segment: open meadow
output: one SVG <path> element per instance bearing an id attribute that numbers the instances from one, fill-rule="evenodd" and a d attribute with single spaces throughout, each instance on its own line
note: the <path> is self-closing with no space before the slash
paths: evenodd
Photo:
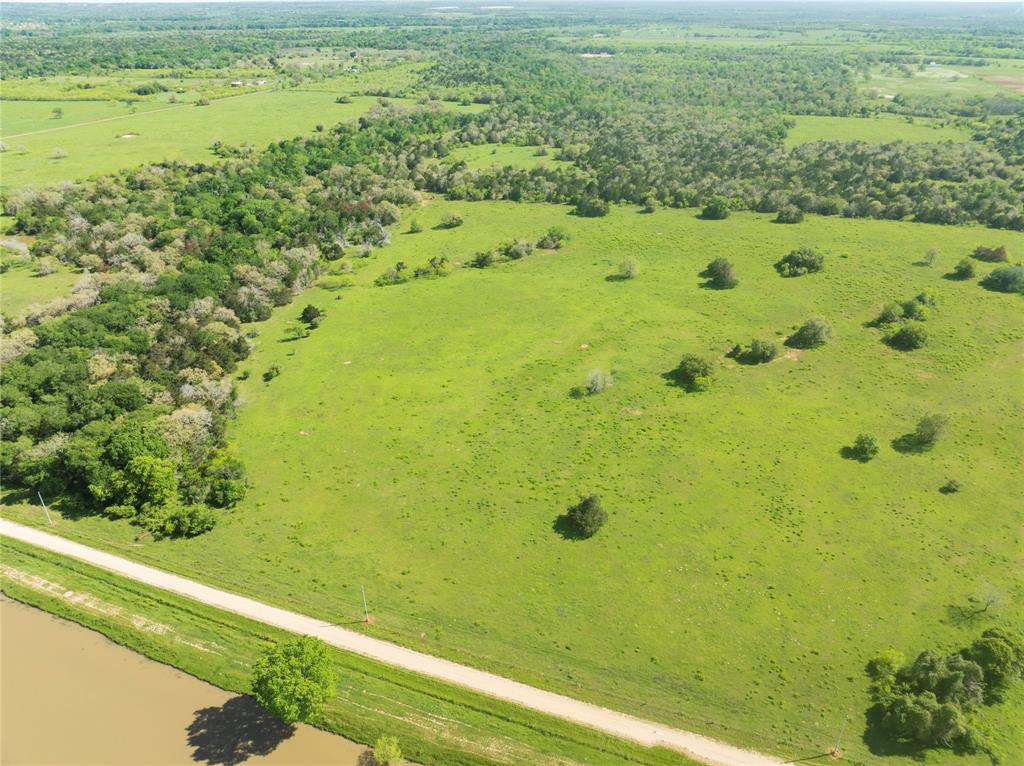
<path id="1" fill-rule="evenodd" d="M 1024 252 L 1024 235 L 983 229 L 816 217 L 788 227 L 754 212 L 706 222 L 687 209 L 646 215 L 626 206 L 601 219 L 575 219 L 559 206 L 434 201 L 414 213 L 424 232 L 395 234 L 393 243 L 264 322 L 237 384 L 241 405 L 227 440 L 248 465 L 253 489 L 214 531 L 194 540 L 153 542 L 129 526 L 95 518 L 60 521 L 61 533 L 328 618 L 356 619 L 365 585 L 379 635 L 604 704 L 798 757 L 830 744 L 847 713 L 852 716 L 848 753 L 862 764 L 877 759 L 860 739 L 867 659 L 889 645 L 908 653 L 970 641 L 978 627 L 955 617 L 981 595 L 994 592 L 1003 617 L 1020 621 L 1021 574 L 1015 512 L 1004 498 L 1020 496 L 1021 394 L 1016 364 L 1024 339 L 1021 299 L 942 276 L 979 243 Z M 910 298 L 925 289 L 936 296 L 927 348 L 903 353 L 883 344 L 879 330 L 865 326 L 887 301 Z M 767 365 L 739 364 L 725 354 L 754 338 L 779 341 L 810 316 L 827 319 L 836 337 L 821 349 L 787 350 Z M 481 270 L 464 266 L 475 252 L 517 238 L 534 240 L 555 224 L 572 234 L 566 246 Z M 599 493 L 611 518 L 595 538 L 579 542 L 559 535 L 556 520 L 581 494 Z M 714 358 L 718 379 L 707 393 L 687 393 L 663 378 L 687 351 Z M 449 276 L 380 288 L 371 282 L 396 260 L 420 266 L 436 255 L 464 265 Z M 950 435 L 928 452 L 910 455 L 891 446 L 931 411 L 951 417 Z M 771 264 L 799 245 L 819 248 L 827 258 L 824 272 L 785 280 Z M 1006 752 L 1024 746 L 1011 722 L 1024 712 L 1020 695 L 984 712 Z M 718 255 L 734 261 L 740 284 L 733 290 L 708 289 L 699 274 Z M 882 453 L 868 464 L 844 458 L 843 451 L 861 431 L 877 436 Z M 322 326 L 304 339 L 288 339 L 305 302 L 326 312 Z M 615 383 L 599 395 L 580 393 L 590 369 L 609 370 Z M 13 505 L 4 513 L 20 521 L 39 520 L 36 508 Z M 619 263 L 628 256 L 640 267 L 634 279 L 617 278 Z M 453 211 L 466 219 L 456 230 L 433 227 Z M 938 491 L 952 477 L 963 483 L 957 495 Z M 940 252 L 932 266 L 920 265 L 930 247 Z M 275 364 L 281 374 L 266 383 L 262 374 Z M 954 762 L 936 751 L 928 763 Z"/>

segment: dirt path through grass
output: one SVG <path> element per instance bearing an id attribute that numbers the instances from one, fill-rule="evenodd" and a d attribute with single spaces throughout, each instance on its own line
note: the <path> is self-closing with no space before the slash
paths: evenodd
<path id="1" fill-rule="evenodd" d="M 315 636 L 334 646 L 398 667 L 467 687 L 473 690 L 650 746 L 658 745 L 675 749 L 703 762 L 720 766 L 779 766 L 780 760 L 718 741 L 698 734 L 672 728 L 533 687 L 502 677 L 412 650 L 303 615 L 230 593 L 0 518 L 0 534 L 97 566 L 125 577 L 179 594 L 213 606 L 300 634 Z"/>

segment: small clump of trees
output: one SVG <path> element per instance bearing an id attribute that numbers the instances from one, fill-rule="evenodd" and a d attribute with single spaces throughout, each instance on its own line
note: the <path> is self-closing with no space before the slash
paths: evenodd
<path id="1" fill-rule="evenodd" d="M 608 214 L 610 208 L 608 202 L 597 197 L 585 197 L 576 201 L 573 213 L 582 217 L 602 217 Z"/>
<path id="2" fill-rule="evenodd" d="M 982 282 L 983 286 L 994 291 L 1008 293 L 1019 293 L 1024 294 L 1024 265 L 1014 265 L 998 267 L 988 274 Z"/>
<path id="3" fill-rule="evenodd" d="M 613 384 L 613 379 L 611 373 L 600 369 L 594 369 L 588 373 L 585 384 L 586 391 L 591 395 L 603 392 L 610 388 Z"/>
<path id="4" fill-rule="evenodd" d="M 533 253 L 534 244 L 525 240 L 517 240 L 501 245 L 499 249 L 502 256 L 508 260 L 519 260 Z"/>
<path id="5" fill-rule="evenodd" d="M 754 365 L 767 363 L 778 357 L 778 347 L 774 342 L 757 339 L 754 339 L 746 349 L 739 347 L 733 348 L 733 354 L 737 360 L 745 364 L 749 364 Z"/>
<path id="6" fill-rule="evenodd" d="M 1008 262 L 1008 254 L 1005 246 L 993 247 L 979 246 L 972 252 L 972 257 L 980 261 L 993 263 Z"/>
<path id="7" fill-rule="evenodd" d="M 830 325 L 822 319 L 813 318 L 808 320 L 795 331 L 786 341 L 787 345 L 794 348 L 809 349 L 819 347 L 827 343 L 832 338 L 832 331 Z"/>
<path id="8" fill-rule="evenodd" d="M 879 447 L 877 441 L 874 436 L 866 433 L 861 433 L 855 439 L 853 445 L 846 450 L 846 455 L 851 458 L 863 462 L 868 462 L 877 456 L 879 451 Z"/>
<path id="9" fill-rule="evenodd" d="M 824 255 L 810 248 L 800 248 L 792 251 L 773 265 L 781 276 L 791 278 L 822 271 L 824 267 Z"/>
<path id="10" fill-rule="evenodd" d="M 492 266 L 496 261 L 496 257 L 493 251 L 487 250 L 489 251 L 478 251 L 473 257 L 470 262 L 470 265 L 475 268 L 486 268 Z"/>
<path id="11" fill-rule="evenodd" d="M 537 247 L 541 249 L 560 249 L 565 242 L 569 240 L 569 235 L 563 228 L 555 226 L 549 229 L 537 242 Z"/>
<path id="12" fill-rule="evenodd" d="M 690 392 L 701 392 L 709 389 L 714 379 L 714 368 L 712 362 L 695 354 L 684 354 L 676 368 L 669 373 L 669 378 L 679 386 Z"/>
<path id="13" fill-rule="evenodd" d="M 1002 703 L 1011 686 L 1024 677 L 1024 639 L 1018 631 L 1000 627 L 986 629 L 971 645 L 951 653 L 930 650 L 922 651 L 911 662 L 894 649 L 875 656 L 867 665 L 872 705 L 868 712 L 869 728 L 897 744 L 914 748 L 945 748 L 968 753 L 985 753 L 997 760 L 998 754 L 987 734 L 974 723 L 972 714 L 984 706 Z"/>
<path id="14" fill-rule="evenodd" d="M 464 220 L 461 215 L 451 213 L 443 216 L 439 225 L 440 228 L 445 229 L 451 229 L 463 226 Z"/>
<path id="15" fill-rule="evenodd" d="M 953 270 L 949 273 L 948 277 L 955 280 L 965 280 L 973 278 L 976 273 L 974 264 L 967 258 L 963 258 L 954 266 Z"/>
<path id="16" fill-rule="evenodd" d="M 397 766 L 402 763 L 403 755 L 398 740 L 394 736 L 382 735 L 376 740 L 373 750 L 373 761 L 378 766 Z"/>
<path id="17" fill-rule="evenodd" d="M 738 285 L 738 279 L 733 264 L 725 258 L 719 257 L 708 263 L 701 275 L 708 279 L 708 286 L 718 289 L 731 289 Z"/>
<path id="18" fill-rule="evenodd" d="M 776 223 L 791 224 L 801 223 L 804 219 L 804 211 L 795 205 L 786 205 L 778 210 L 775 220 Z"/>
<path id="19" fill-rule="evenodd" d="M 872 324 L 885 330 L 884 341 L 896 350 L 909 351 L 924 347 L 928 341 L 928 333 L 923 323 L 928 317 L 930 309 L 934 309 L 937 303 L 933 295 L 925 290 L 907 301 L 887 303 Z"/>
<path id="20" fill-rule="evenodd" d="M 328 698 L 333 694 L 336 680 L 326 644 L 314 637 L 304 636 L 268 649 L 254 665 L 252 681 L 253 696 L 269 711 L 286 723 L 307 722 L 316 718 Z"/>

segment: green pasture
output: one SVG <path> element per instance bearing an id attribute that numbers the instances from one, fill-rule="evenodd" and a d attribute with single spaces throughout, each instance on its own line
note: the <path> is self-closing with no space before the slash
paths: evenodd
<path id="1" fill-rule="evenodd" d="M 113 118 L 127 117 L 151 110 L 169 106 L 167 102 L 149 101 L 136 103 L 130 106 L 124 102 L 110 100 L 102 101 L 75 101 L 42 100 L 38 101 L 0 101 L 0 134 L 9 151 L 13 151 L 26 134 L 49 132 L 56 133 L 75 125 Z M 62 109 L 63 115 L 55 118 L 53 109 Z"/>
<path id="2" fill-rule="evenodd" d="M 919 118 L 909 123 L 906 118 L 888 114 L 867 118 L 799 115 L 789 117 L 797 124 L 787 132 L 786 145 L 790 147 L 814 141 L 863 141 L 873 143 L 886 143 L 900 141 L 915 143 L 947 141 L 965 141 L 971 139 L 968 132 L 955 126 Z"/>
<path id="3" fill-rule="evenodd" d="M 507 144 L 482 144 L 457 148 L 450 153 L 447 158 L 452 161 L 464 161 L 470 170 L 481 170 L 495 166 L 501 167 L 510 166 L 517 168 L 528 169 L 553 162 L 553 150 L 549 150 L 549 155 L 538 155 L 538 146 L 519 146 Z"/>
<path id="4" fill-rule="evenodd" d="M 977 245 L 1006 245 L 1014 259 L 1024 254 L 1024 234 L 975 228 L 813 216 L 798 226 L 773 224 L 769 215 L 739 212 L 722 221 L 701 221 L 692 210 L 615 209 L 606 218 L 582 219 L 551 205 L 433 201 L 414 213 L 425 231 L 406 234 L 409 216 L 396 229 L 392 245 L 354 263 L 353 288 L 310 290 L 260 326 L 256 349 L 238 376 L 240 409 L 227 437 L 247 465 L 252 484 L 248 497 L 211 532 L 196 539 L 155 542 L 126 524 L 95 518 L 59 519 L 59 533 L 330 620 L 359 620 L 365 586 L 376 635 L 610 706 L 797 759 L 823 753 L 850 715 L 843 746 L 852 764 L 881 764 L 862 740 L 869 657 L 890 645 L 905 652 L 962 646 L 995 621 L 1022 622 L 1019 509 L 1024 490 L 1019 461 L 1024 445 L 1020 369 L 1024 324 L 1022 299 L 942 276 Z M 517 238 L 535 239 L 555 224 L 573 235 L 566 247 L 486 269 L 456 268 L 450 276 L 379 289 L 371 281 L 397 260 L 416 267 L 437 255 L 465 264 L 474 252 Z M 910 354 L 891 350 L 868 323 L 886 301 L 909 299 L 924 289 L 936 294 L 928 347 Z M 756 338 L 780 341 L 809 317 L 826 318 L 835 340 L 818 350 L 784 352 L 772 363 L 747 367 L 724 357 L 730 347 Z M 565 540 L 553 527 L 567 506 L 591 491 L 600 494 L 611 519 L 590 541 Z M 1019 688 L 1006 704 L 981 711 L 1005 754 L 1024 751 L 1024 695 Z M 707 393 L 685 393 L 662 377 L 689 351 L 714 359 L 719 379 Z M 926 454 L 901 454 L 890 445 L 932 411 L 951 417 L 950 433 Z M 783 280 L 771 264 L 800 245 L 826 253 L 824 273 Z M 704 288 L 699 272 L 718 255 L 733 260 L 741 284 L 728 292 Z M 882 453 L 867 465 L 842 458 L 841 451 L 862 431 L 877 436 Z M 306 302 L 326 310 L 324 325 L 302 340 L 287 340 Z M 615 385 L 595 397 L 577 393 L 591 369 L 611 371 Z M 996 606 L 970 622 L 955 617 L 982 593 L 997 593 Z M 41 511 L 11 496 L 4 515 L 41 525 Z M 925 764 L 983 766 L 986 758 L 927 752 Z M 616 280 L 618 264 L 629 256 L 640 266 L 636 280 Z M 458 229 L 433 228 L 452 211 L 466 220 Z M 950 477 L 963 483 L 958 495 L 938 492 Z M 932 267 L 918 265 L 931 247 L 940 252 Z M 274 364 L 282 373 L 268 383 L 261 376 Z"/>
<path id="5" fill-rule="evenodd" d="M 212 161 L 217 159 L 210 146 L 216 139 L 231 145 L 250 144 L 259 149 L 273 141 L 313 132 L 318 123 L 326 127 L 358 117 L 378 102 L 374 96 L 354 96 L 348 104 L 336 104 L 334 100 L 344 91 L 300 89 L 290 89 L 252 93 L 211 101 L 207 107 L 190 104 L 166 104 L 162 108 L 99 122 L 87 122 L 5 139 L 9 150 L 0 155 L 1 190 L 7 191 L 27 187 L 38 187 L 66 180 L 74 180 L 161 160 Z M 4 118 L 24 124 L 40 112 L 39 102 L 3 102 Z M 58 147 L 67 155 L 57 160 L 52 154 Z M 54 120 L 54 128 L 63 122 Z M 42 107 L 44 112 L 54 106 Z"/>
<path id="6" fill-rule="evenodd" d="M 1024 78 L 1024 68 L 1018 68 L 1009 63 L 995 69 L 987 67 L 960 67 L 941 65 L 935 67 L 927 66 L 923 69 L 912 68 L 912 76 L 906 77 L 893 67 L 883 67 L 873 70 L 869 79 L 863 82 L 861 87 L 866 96 L 882 99 L 900 95 L 923 99 L 930 99 L 1009 96 L 1020 93 L 1019 78 Z M 993 81 L 991 77 L 1001 77 L 1009 79 Z M 1012 87 L 1014 82 L 1018 83 L 1016 88 Z"/>
<path id="7" fill-rule="evenodd" d="M 492 766 L 522 763 L 569 766 L 578 764 L 672 766 L 695 766 L 693 762 L 671 751 L 642 747 L 449 685 L 388 667 L 353 654 L 330 649 L 338 686 L 317 726 L 370 745 L 383 733 L 398 737 L 405 755 L 417 762 L 458 766 Z M 230 691 L 249 693 L 252 664 L 268 646 L 292 638 L 283 631 L 124 579 L 118 576 L 3 538 L 0 580 L 5 594 L 101 632 L 116 642 Z"/>
<path id="8" fill-rule="evenodd" d="M 44 304 L 50 300 L 70 293 L 72 286 L 82 277 L 81 273 L 57 262 L 54 263 L 56 270 L 52 274 L 41 276 L 35 273 L 32 261 L 15 261 L 4 273 L 0 274 L 0 313 L 9 317 L 16 317 L 33 304 Z"/>

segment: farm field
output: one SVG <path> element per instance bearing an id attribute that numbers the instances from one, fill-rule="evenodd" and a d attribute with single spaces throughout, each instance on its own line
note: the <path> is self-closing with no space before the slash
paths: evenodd
<path id="1" fill-rule="evenodd" d="M 355 95 L 347 105 L 334 103 L 342 91 L 326 90 L 288 89 L 245 94 L 211 101 L 209 105 L 170 104 L 105 122 L 87 122 L 63 126 L 54 119 L 54 129 L 19 136 L 11 141 L 10 150 L 0 155 L 3 191 L 42 186 L 66 180 L 76 180 L 150 162 L 169 160 L 194 161 L 217 161 L 210 145 L 217 139 L 229 145 L 250 144 L 259 149 L 273 141 L 313 132 L 317 123 L 327 127 L 363 115 L 377 103 L 377 97 Z M 40 109 L 38 102 L 3 102 L 3 116 L 23 125 L 35 118 Z M 56 160 L 52 153 L 59 148 L 67 155 Z M 97 110 L 96 120 L 104 119 L 97 104 L 91 107 Z M 65 114 L 74 114 L 70 104 Z M 53 109 L 52 101 L 43 110 Z M 461 108 L 447 103 L 446 108 Z"/>
<path id="2" fill-rule="evenodd" d="M 998 591 L 1002 620 L 1022 620 L 1014 498 L 1024 497 L 1017 461 L 1023 447 L 1017 360 L 1024 337 L 1021 299 L 942 277 L 979 243 L 1024 253 L 1024 234 L 986 229 L 823 217 L 787 227 L 757 213 L 736 213 L 725 221 L 700 221 L 693 210 L 662 210 L 650 216 L 619 206 L 603 219 L 576 218 L 564 206 L 434 201 L 414 213 L 426 231 L 394 234 L 392 245 L 355 262 L 352 289 L 312 289 L 264 323 L 238 384 L 241 406 L 227 439 L 248 467 L 253 486 L 241 505 L 200 538 L 156 543 L 126 524 L 96 518 L 62 519 L 60 533 L 315 614 L 345 620 L 360 617 L 360 586 L 366 586 L 376 634 L 607 705 L 794 757 L 822 752 L 850 713 L 848 753 L 854 763 L 882 762 L 861 739 L 867 659 L 891 645 L 905 652 L 961 646 L 979 633 L 978 623 L 958 624 L 951 616 L 980 592 Z M 371 281 L 397 260 L 419 267 L 434 255 L 465 263 L 475 252 L 515 238 L 534 240 L 555 224 L 573 235 L 565 247 L 483 270 L 459 268 L 450 277 L 379 288 Z M 864 326 L 887 301 L 909 298 L 925 289 L 936 295 L 928 348 L 903 354 L 884 345 L 877 330 Z M 828 319 L 836 338 L 822 349 L 786 353 L 767 365 L 739 365 L 723 356 L 733 344 L 782 338 L 815 315 Z M 567 506 L 589 491 L 600 494 L 611 518 L 588 542 L 563 539 L 553 527 Z M 716 358 L 718 380 L 708 393 L 686 394 L 662 378 L 687 351 Z M 902 454 L 889 445 L 930 411 L 951 416 L 950 435 L 927 454 Z M 1008 703 L 981 711 L 1005 752 L 1020 751 L 1024 701 L 1018 687 Z M 782 254 L 804 245 L 826 253 L 824 273 L 783 280 L 771 266 Z M 706 290 L 698 273 L 717 255 L 734 261 L 741 284 L 732 291 Z M 863 431 L 877 435 L 882 453 L 867 465 L 842 458 L 841 450 Z M 326 311 L 326 320 L 307 338 L 289 342 L 288 330 L 307 301 Z M 595 367 L 612 372 L 615 385 L 595 397 L 575 393 Z M 39 524 L 39 511 L 10 497 L 4 515 Z M 931 751 L 926 763 L 980 765 L 988 760 Z M 624 257 L 635 259 L 641 274 L 628 282 L 614 278 Z M 459 229 L 432 228 L 449 212 L 465 217 Z M 964 484 L 955 496 L 938 492 L 950 477 Z M 940 251 L 932 267 L 915 265 L 930 247 Z M 273 364 L 281 376 L 261 380 Z"/>
<path id="3" fill-rule="evenodd" d="M 889 143 L 895 141 L 904 141 L 914 143 L 944 141 L 970 141 L 970 133 L 951 125 L 941 125 L 925 120 L 907 121 L 894 115 L 881 115 L 871 118 L 798 115 L 790 117 L 797 124 L 787 132 L 785 144 L 790 147 L 813 141 L 863 141 L 871 143 Z"/>

